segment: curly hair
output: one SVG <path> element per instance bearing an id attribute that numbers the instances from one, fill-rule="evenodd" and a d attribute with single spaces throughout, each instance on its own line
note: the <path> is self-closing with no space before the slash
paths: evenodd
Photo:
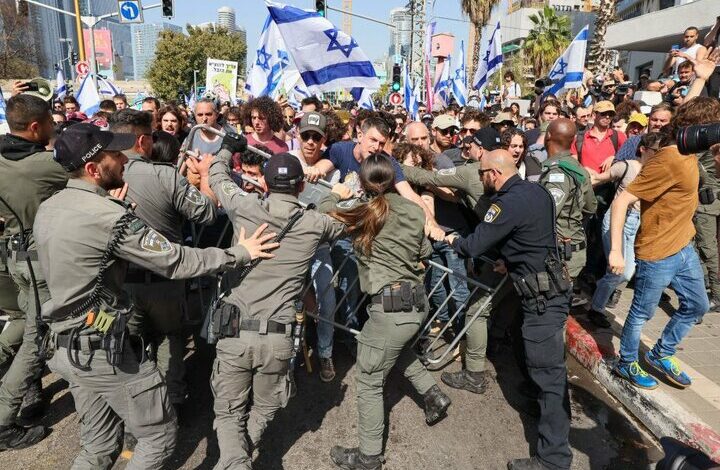
<path id="1" fill-rule="evenodd" d="M 343 137 L 347 131 L 347 125 L 343 123 L 342 119 L 332 109 L 327 111 L 321 111 L 320 113 L 326 116 L 326 126 L 325 130 L 326 140 L 326 147 L 336 142 L 342 141 Z"/>
<path id="2" fill-rule="evenodd" d="M 420 158 L 420 168 L 431 171 L 433 168 L 433 164 L 434 156 L 432 152 L 423 148 L 423 147 L 413 144 L 405 142 L 401 142 L 394 146 L 392 155 L 398 162 L 402 163 L 409 154 L 412 154 Z"/>
<path id="3" fill-rule="evenodd" d="M 159 109 L 158 115 L 160 120 L 162 120 L 163 116 L 168 113 L 172 114 L 177 118 L 178 122 L 178 129 L 181 130 L 185 127 L 185 118 L 178 107 L 174 105 L 166 105 Z"/>
<path id="4" fill-rule="evenodd" d="M 501 134 L 501 148 L 507 150 L 514 136 L 520 136 L 522 140 L 524 147 L 523 153 L 520 158 L 520 162 L 524 159 L 527 154 L 528 148 L 528 142 L 527 137 L 523 131 L 517 128 L 510 127 Z"/>
<path id="5" fill-rule="evenodd" d="M 243 107 L 243 123 L 246 125 L 251 125 L 251 116 L 253 110 L 257 110 L 259 114 L 267 119 L 270 129 L 274 132 L 280 131 L 283 127 L 284 123 L 282 111 L 281 107 L 274 101 L 270 98 L 265 96 L 252 99 Z"/>
<path id="6" fill-rule="evenodd" d="M 720 121 L 720 100 L 710 97 L 696 97 L 690 101 L 681 105 L 676 109 L 676 113 L 671 122 L 672 126 L 676 128 L 694 125 L 714 123 Z"/>
<path id="7" fill-rule="evenodd" d="M 461 125 L 471 121 L 476 121 L 480 123 L 481 128 L 489 126 L 491 120 L 487 114 L 481 111 L 471 108 L 466 110 L 460 121 Z"/>

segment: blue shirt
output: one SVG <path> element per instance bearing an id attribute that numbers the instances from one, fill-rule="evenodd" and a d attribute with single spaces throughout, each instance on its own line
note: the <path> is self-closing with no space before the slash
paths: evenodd
<path id="1" fill-rule="evenodd" d="M 618 151 L 615 160 L 619 161 L 628 160 L 635 160 L 638 158 L 636 153 L 641 139 L 641 135 L 633 135 L 635 136 L 630 136 Z"/>
<path id="2" fill-rule="evenodd" d="M 361 163 L 357 161 L 353 153 L 356 143 L 351 141 L 345 142 L 336 142 L 330 147 L 327 157 L 333 164 L 335 168 L 340 171 L 341 182 L 344 182 L 347 175 L 353 173 L 359 175 Z M 402 182 L 406 180 L 399 163 L 394 158 L 390 158 L 395 170 L 395 184 Z"/>

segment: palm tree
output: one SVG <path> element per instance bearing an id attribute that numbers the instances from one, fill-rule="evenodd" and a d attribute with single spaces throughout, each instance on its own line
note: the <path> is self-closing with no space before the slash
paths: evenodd
<path id="1" fill-rule="evenodd" d="M 461 0 L 461 8 L 464 13 L 469 19 L 474 29 L 474 38 L 472 58 L 468 75 L 472 81 L 475 73 L 480 52 L 481 32 L 482 28 L 489 19 L 492 8 L 500 0 Z"/>
<path id="2" fill-rule="evenodd" d="M 615 17 L 617 0 L 601 0 L 600 6 L 597 12 L 594 35 L 590 48 L 588 56 L 588 67 L 594 74 L 607 73 L 611 72 L 611 64 L 612 56 L 605 47 L 605 38 L 608 26 L 615 21 Z"/>
<path id="3" fill-rule="evenodd" d="M 532 65 L 534 75 L 538 78 L 544 76 L 557 58 L 561 55 L 570 42 L 570 17 L 557 15 L 554 9 L 546 5 L 543 9 L 529 17 L 533 25 L 523 44 L 523 52 Z"/>

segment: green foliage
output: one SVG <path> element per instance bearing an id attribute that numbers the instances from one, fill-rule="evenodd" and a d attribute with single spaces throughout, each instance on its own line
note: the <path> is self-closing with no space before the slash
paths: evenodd
<path id="1" fill-rule="evenodd" d="M 541 11 L 529 17 L 533 25 L 523 45 L 523 52 L 533 65 L 533 72 L 536 78 L 544 76 L 557 58 L 570 43 L 570 17 L 557 14 L 554 9 L 546 5 Z"/>
<path id="2" fill-rule="evenodd" d="M 245 42 L 239 34 L 231 33 L 221 28 L 216 29 L 212 28 L 205 30 L 187 25 L 188 35 L 171 31 L 162 31 L 157 44 L 155 58 L 149 68 L 146 75 L 156 95 L 164 100 L 176 100 L 179 93 L 189 94 L 193 85 L 193 71 L 198 69 L 197 79 L 199 87 L 205 84 L 206 62 L 208 58 L 239 62 L 239 76 L 243 76 L 247 49 Z"/>

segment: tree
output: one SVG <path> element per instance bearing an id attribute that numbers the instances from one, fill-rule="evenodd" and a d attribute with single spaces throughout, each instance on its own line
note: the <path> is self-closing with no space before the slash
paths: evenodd
<path id="1" fill-rule="evenodd" d="M 523 44 L 523 51 L 526 57 L 532 62 L 533 72 L 536 78 L 546 75 L 553 63 L 563 52 L 570 43 L 570 17 L 557 15 L 554 9 L 546 5 L 543 9 L 529 17 L 533 25 Z"/>
<path id="2" fill-rule="evenodd" d="M 466 75 L 472 80 L 475 74 L 480 53 L 480 47 L 482 27 L 486 24 L 489 19 L 492 8 L 500 0 L 461 0 L 461 8 L 464 13 L 469 19 L 474 29 L 474 43 L 472 44 L 473 50 L 469 73 Z"/>
<path id="3" fill-rule="evenodd" d="M 27 59 L 37 58 L 37 53 L 32 40 L 28 38 L 31 27 L 27 14 L 27 10 L 17 13 L 14 2 L 4 1 L 0 3 L 0 78 L 28 78 L 38 75 L 38 65 Z"/>
<path id="4" fill-rule="evenodd" d="M 588 67 L 595 75 L 609 73 L 611 70 L 611 63 L 612 57 L 609 51 L 605 47 L 605 38 L 608 26 L 614 22 L 616 12 L 617 0 L 602 0 L 596 15 L 594 36 L 590 46 L 588 57 Z"/>
<path id="5" fill-rule="evenodd" d="M 180 93 L 184 95 L 191 93 L 193 85 L 193 70 L 199 70 L 198 78 L 198 84 L 205 84 L 206 62 L 208 58 L 239 62 L 239 76 L 244 75 L 244 69 L 246 53 L 246 43 L 239 34 L 230 32 L 222 28 L 216 28 L 201 29 L 187 25 L 188 34 L 169 31 L 162 31 L 157 44 L 155 58 L 148 70 L 146 75 L 156 95 L 164 100 L 176 100 Z"/>

